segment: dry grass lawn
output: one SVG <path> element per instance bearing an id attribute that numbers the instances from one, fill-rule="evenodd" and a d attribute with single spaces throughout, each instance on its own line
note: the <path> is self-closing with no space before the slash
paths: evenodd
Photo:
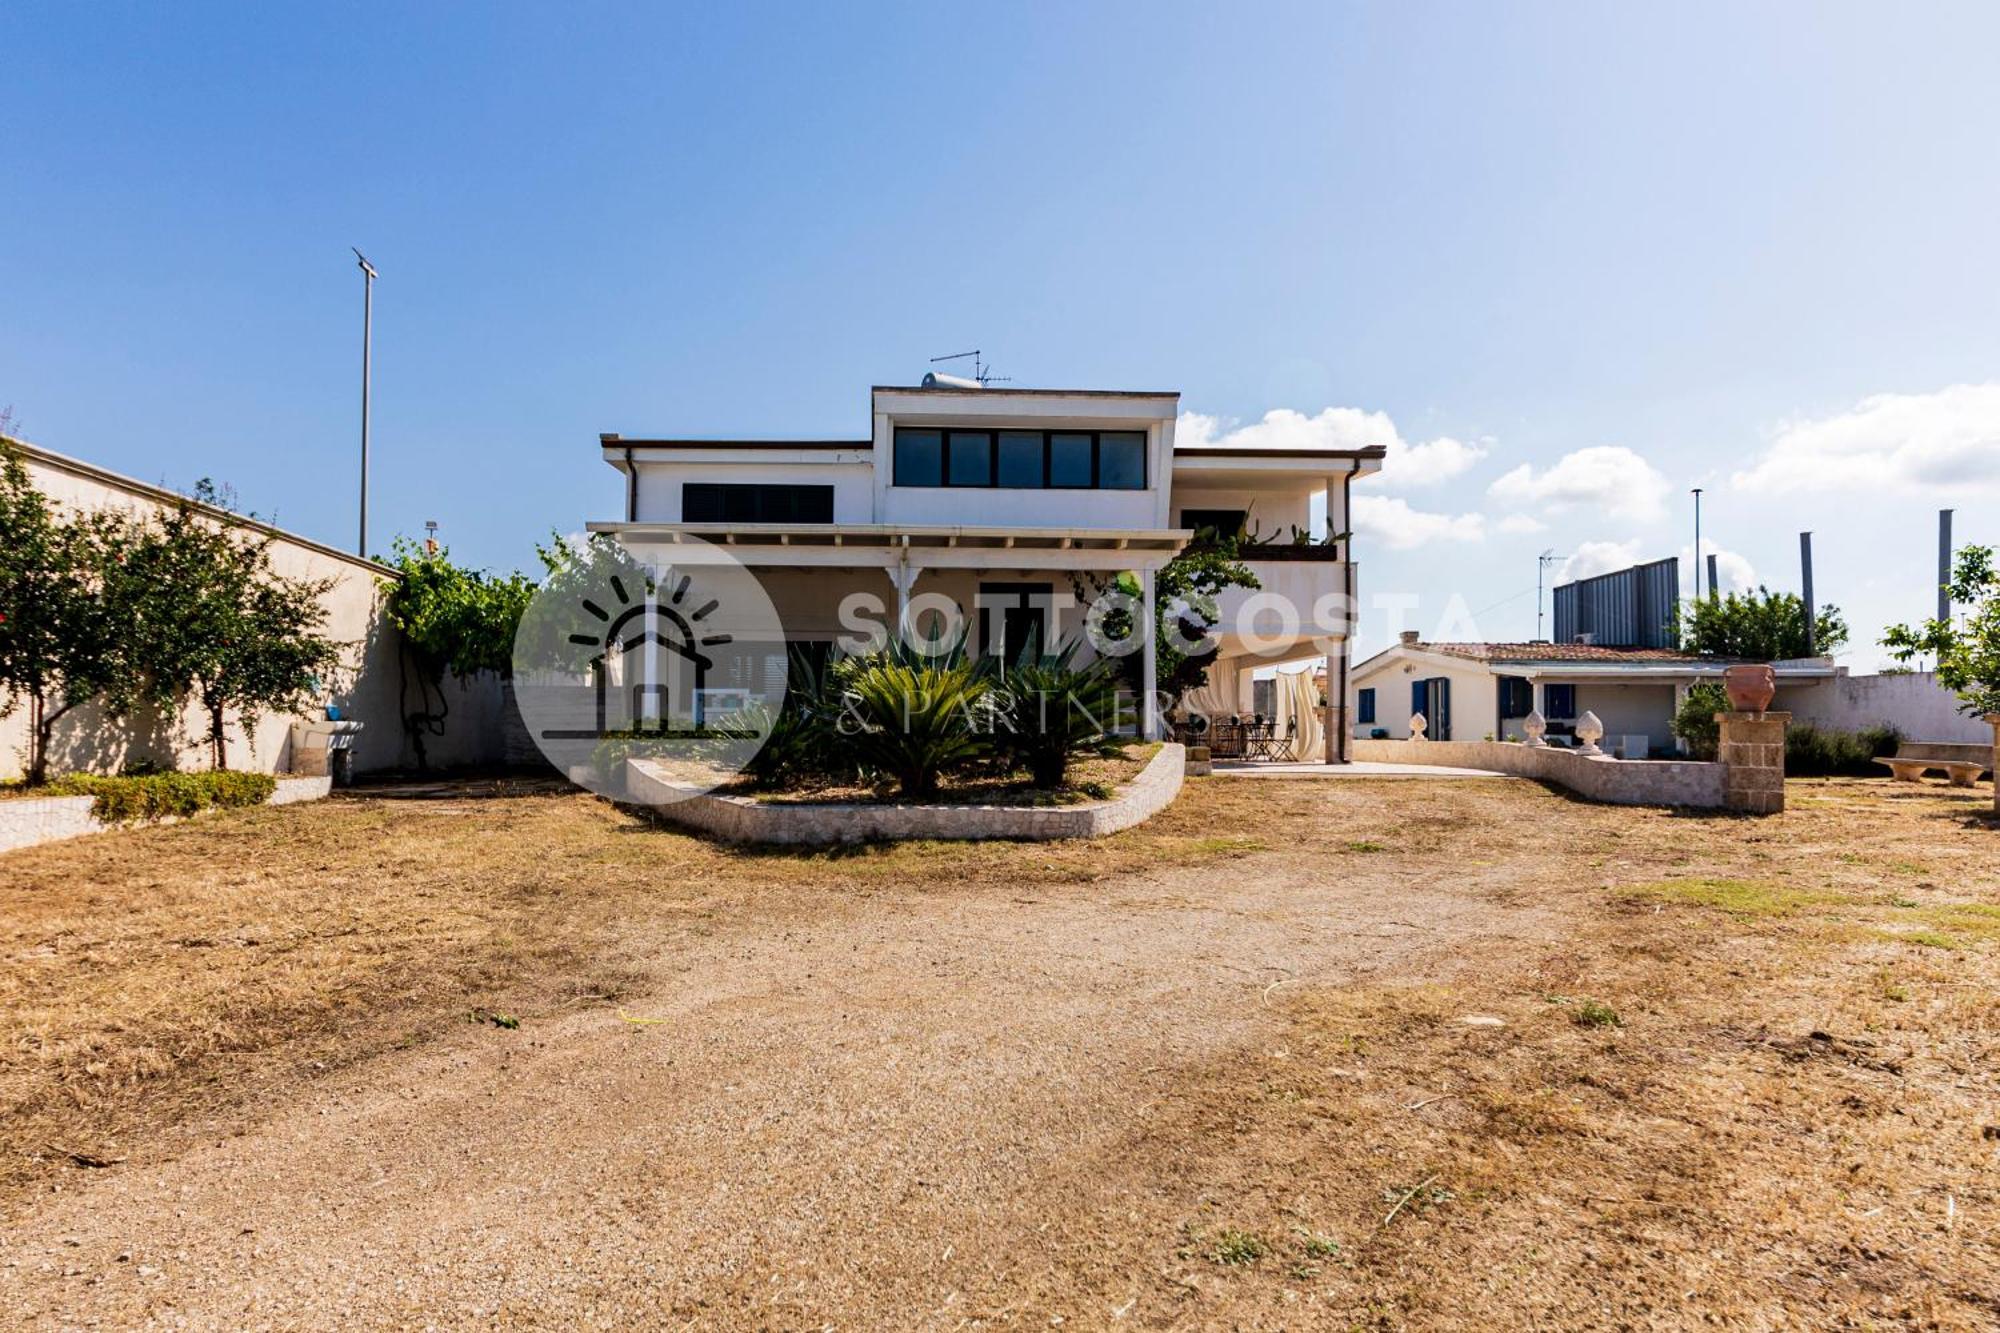
<path id="1" fill-rule="evenodd" d="M 246 812 L 0 856 L 0 1318 L 53 1322 L 568 1324 L 583 1319 L 730 1327 L 1528 1327 L 1742 1325 L 1993 1327 L 2000 1318 L 2000 831 L 1980 811 L 1990 794 L 1852 780 L 1793 782 L 1787 815 L 1763 821 L 1590 806 L 1521 782 L 1216 780 L 1144 827 L 1099 844 L 879 847 L 842 853 L 753 854 L 658 830 L 578 794 L 500 784 Z"/>

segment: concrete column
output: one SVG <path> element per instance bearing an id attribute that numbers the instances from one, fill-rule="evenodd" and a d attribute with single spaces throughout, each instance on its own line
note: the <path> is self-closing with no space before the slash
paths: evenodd
<path id="1" fill-rule="evenodd" d="M 1715 715 L 1720 727 L 1718 759 L 1725 765 L 1725 807 L 1746 813 L 1774 814 L 1783 812 L 1785 801 L 1784 774 L 1785 731 L 1791 715 L 1787 712 L 1723 712 Z"/>
<path id="2" fill-rule="evenodd" d="M 1140 572 L 1143 625 L 1141 678 L 1144 685 L 1141 716 L 1143 740 L 1159 740 L 1161 726 L 1158 710 L 1156 572 L 1148 567 Z"/>

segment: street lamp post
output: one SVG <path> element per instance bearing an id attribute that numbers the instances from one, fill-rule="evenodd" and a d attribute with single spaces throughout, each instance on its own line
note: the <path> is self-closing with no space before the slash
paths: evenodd
<path id="1" fill-rule="evenodd" d="M 367 555 L 371 355 L 372 331 L 372 286 L 378 272 L 357 248 L 351 247 L 356 255 L 359 267 L 364 275 L 364 333 L 362 355 L 361 427 L 361 448 L 358 555 L 365 559 Z"/>

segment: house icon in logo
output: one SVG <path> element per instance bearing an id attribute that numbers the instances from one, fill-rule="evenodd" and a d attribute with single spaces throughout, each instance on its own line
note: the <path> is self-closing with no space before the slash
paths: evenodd
<path id="1" fill-rule="evenodd" d="M 580 609 L 603 626 L 595 633 L 570 633 L 569 643 L 599 650 L 588 662 L 594 690 L 594 729 L 590 731 L 557 728 L 542 731 L 544 740 L 579 740 L 612 737 L 682 739 L 735 734 L 704 727 L 703 695 L 715 660 L 704 650 L 732 643 L 728 633 L 703 633 L 701 626 L 721 604 L 712 596 L 692 605 L 692 575 L 670 572 L 671 592 L 663 586 L 634 598 L 620 574 L 607 579 L 617 609 L 609 610 L 596 599 L 580 598 Z"/>

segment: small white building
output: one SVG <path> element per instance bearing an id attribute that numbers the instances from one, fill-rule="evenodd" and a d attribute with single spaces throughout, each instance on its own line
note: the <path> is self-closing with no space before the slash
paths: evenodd
<path id="1" fill-rule="evenodd" d="M 1548 723 L 1549 740 L 1560 744 L 1586 711 L 1595 713 L 1605 728 L 1604 748 L 1631 759 L 1677 749 L 1669 724 L 1690 686 L 1702 680 L 1720 681 L 1728 662 L 1664 648 L 1628 648 L 1579 643 L 1501 643 L 1423 642 L 1415 632 L 1404 632 L 1399 643 L 1355 666 L 1350 676 L 1353 736 L 1409 739 L 1414 715 L 1426 718 L 1425 736 L 1434 740 L 1523 739 L 1523 719 L 1538 708 Z M 1831 659 L 1817 658 L 1773 664 L 1779 687 L 1778 709 L 1802 690 L 1835 679 L 1839 673 Z"/>
<path id="2" fill-rule="evenodd" d="M 1050 645 L 1072 636 L 1082 621 L 1076 581 L 1137 574 L 1148 624 L 1154 623 L 1155 575 L 1204 526 L 1287 534 L 1242 551 L 1262 589 L 1229 591 L 1219 605 L 1219 651 L 1205 696 L 1209 706 L 1248 708 L 1251 673 L 1259 667 L 1321 656 L 1339 679 L 1355 576 L 1346 533 L 1349 485 L 1382 465 L 1381 447 L 1344 451 L 1174 447 L 1178 393 L 995 388 L 929 376 L 921 387 L 874 387 L 867 433 L 841 439 L 781 440 L 600 437 L 601 457 L 625 479 L 623 518 L 590 524 L 648 563 L 671 563 L 674 545 L 691 537 L 721 544 L 759 578 L 792 642 L 831 642 L 854 631 L 841 612 L 862 593 L 893 626 L 943 599 L 964 618 L 972 651 L 1012 655 L 1033 633 Z M 1349 734 L 1334 691 L 1324 721 L 1329 742 Z M 1326 527 L 1317 535 L 1304 533 L 1315 496 L 1324 495 Z M 1328 623 L 1328 593 L 1348 598 Z M 1154 653 L 1149 639 L 1144 658 L 1151 679 Z"/>

